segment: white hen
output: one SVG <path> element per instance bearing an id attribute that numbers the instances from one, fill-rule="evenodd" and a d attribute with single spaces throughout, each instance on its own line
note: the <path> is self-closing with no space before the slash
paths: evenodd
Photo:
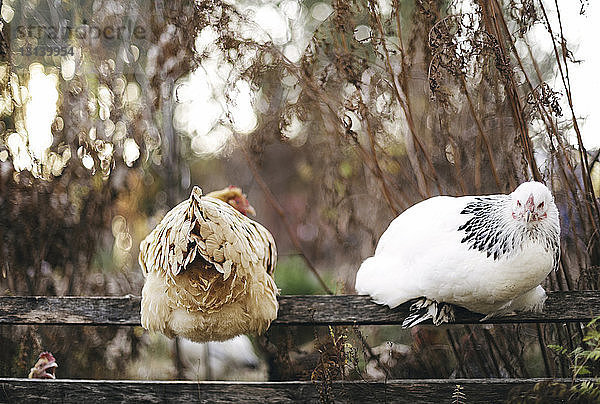
<path id="1" fill-rule="evenodd" d="M 430 318 L 435 325 L 454 320 L 453 308 L 446 303 L 462 306 L 472 311 L 494 316 L 514 311 L 541 311 L 547 295 L 540 284 L 553 268 L 557 268 L 559 259 L 560 233 L 559 214 L 551 194 L 547 187 L 538 182 L 525 182 L 509 195 L 469 196 L 459 197 L 437 196 L 414 205 L 395 219 L 381 237 L 374 255 L 363 262 L 357 274 L 355 288 L 358 293 L 370 295 L 376 303 L 388 305 L 391 309 L 415 298 L 403 326 L 410 327 Z"/>

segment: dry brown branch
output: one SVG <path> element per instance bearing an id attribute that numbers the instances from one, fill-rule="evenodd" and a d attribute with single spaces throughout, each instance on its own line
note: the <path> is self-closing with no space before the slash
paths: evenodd
<path id="1" fill-rule="evenodd" d="M 431 196 L 420 161 L 416 158 L 417 154 L 413 142 L 415 142 L 423 153 L 429 166 L 432 170 L 432 174 L 435 175 L 431 160 L 420 143 L 418 138 L 409 104 L 409 98 L 406 93 L 402 96 L 396 76 L 391 64 L 390 55 L 387 46 L 383 27 L 377 6 L 372 0 L 369 0 L 369 9 L 371 16 L 375 22 L 381 39 L 381 43 L 384 53 L 386 66 L 390 80 L 391 86 L 397 101 L 404 113 L 411 134 L 405 138 L 409 149 L 409 159 L 413 168 L 413 172 L 416 177 L 420 192 L 422 197 Z M 402 57 L 401 62 L 403 66 L 402 71 L 405 73 L 404 59 Z"/>
<path id="2" fill-rule="evenodd" d="M 578 122 L 575 114 L 571 92 L 568 68 L 567 53 L 565 48 L 566 44 L 563 32 L 562 23 L 558 2 L 555 0 L 556 9 L 558 17 L 561 39 L 562 53 L 560 58 L 556 45 L 552 28 L 542 1 L 539 2 L 553 46 L 555 57 L 557 61 L 557 65 L 566 94 L 570 110 L 573 125 L 577 138 L 580 157 L 580 162 L 584 171 L 583 179 L 589 203 L 594 210 L 590 214 L 596 232 L 600 221 L 600 211 L 591 180 L 591 174 L 589 164 L 587 158 L 587 152 L 583 142 Z"/>
<path id="3" fill-rule="evenodd" d="M 238 145 L 243 154 L 248 166 L 252 173 L 254 178 L 260 187 L 272 208 L 277 212 L 286 230 L 288 235 L 294 246 L 303 258 L 307 265 L 318 281 L 320 285 L 327 294 L 334 295 L 333 291 L 326 285 L 312 261 L 305 252 L 290 224 L 283 208 L 271 191 L 262 177 L 259 173 L 255 164 L 245 147 L 242 143 L 238 136 L 234 133 L 235 138 Z"/>
<path id="4" fill-rule="evenodd" d="M 479 135 L 483 141 L 487 152 L 491 170 L 497 186 L 500 191 L 503 188 L 495 166 L 493 153 L 491 148 L 490 143 L 484 131 L 480 120 L 476 113 L 474 106 L 465 81 L 464 77 L 461 77 L 461 85 L 464 93 L 468 102 L 470 112 L 472 116 L 475 121 L 478 131 Z"/>
<path id="5" fill-rule="evenodd" d="M 533 178 L 537 181 L 541 181 L 542 178 L 533 154 L 533 147 L 528 132 L 528 126 L 524 119 L 525 114 L 516 88 L 513 75 L 508 72 L 503 79 L 505 79 L 504 86 L 510 103 L 512 115 L 516 126 L 518 130 L 518 135 L 529 165 Z M 495 3 L 481 2 L 482 13 L 484 24 L 489 33 L 496 39 L 498 45 L 498 49 L 501 59 L 505 61 L 509 59 L 505 47 L 503 37 L 500 30 L 498 20 L 503 18 L 501 8 Z"/>

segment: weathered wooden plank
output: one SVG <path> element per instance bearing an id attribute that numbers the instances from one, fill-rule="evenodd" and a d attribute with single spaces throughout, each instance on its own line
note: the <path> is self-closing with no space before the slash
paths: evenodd
<path id="1" fill-rule="evenodd" d="M 125 325 L 132 326 L 141 324 L 139 311 L 140 297 L 130 296 L 128 297 L 0 297 L 0 324 L 52 324 L 75 325 Z M 374 303 L 366 296 L 348 295 L 339 296 L 279 296 L 280 307 L 279 316 L 272 324 L 287 325 L 332 325 L 401 324 L 408 312 L 407 304 L 392 310 Z M 600 314 L 600 291 L 578 291 L 574 292 L 550 292 L 543 313 L 524 313 L 490 319 L 485 323 L 519 323 L 584 322 Z M 455 324 L 478 324 L 483 316 L 460 309 L 457 312 Z"/>
<path id="2" fill-rule="evenodd" d="M 280 296 L 280 317 L 273 323 L 290 325 L 307 324 L 338 324 L 342 325 L 353 324 L 401 324 L 408 314 L 409 305 L 405 304 L 391 310 L 385 306 L 373 303 L 368 296 L 348 295 L 342 296 Z M 490 319 L 484 323 L 524 323 L 573 322 L 586 321 L 600 314 L 600 291 L 578 291 L 576 292 L 549 292 L 543 313 L 524 313 Z M 479 323 L 484 316 L 480 314 L 470 312 L 465 309 L 459 308 L 456 312 L 455 324 L 472 324 Z"/>
<path id="3" fill-rule="evenodd" d="M 539 382 L 550 381 L 571 384 L 571 379 L 466 379 L 444 380 L 435 379 L 415 380 L 395 380 L 384 382 L 334 382 L 326 386 L 321 383 L 305 382 L 196 382 L 170 381 L 113 381 L 91 380 L 39 380 L 10 378 L 12 379 L 0 379 L 0 402 L 15 403 L 36 403 L 47 401 L 66 403 L 94 402 L 99 403 L 168 402 L 230 403 L 234 402 L 255 403 L 307 403 L 320 402 L 320 393 L 327 391 L 328 397 L 332 402 L 359 403 L 417 403 L 450 402 L 456 385 L 460 385 L 468 403 L 495 403 L 504 402 L 513 389 L 530 388 Z"/>
<path id="4" fill-rule="evenodd" d="M 129 296 L 125 297 L 56 297 L 34 296 L 32 297 L 0 297 L 0 324 L 39 324 L 106 325 L 140 325 L 140 297 Z"/>

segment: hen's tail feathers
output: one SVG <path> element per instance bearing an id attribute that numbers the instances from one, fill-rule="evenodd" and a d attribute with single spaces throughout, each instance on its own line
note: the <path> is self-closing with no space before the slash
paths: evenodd
<path id="1" fill-rule="evenodd" d="M 422 297 L 423 298 L 416 299 L 409 309 L 409 314 L 403 322 L 402 325 L 403 328 L 409 328 L 427 320 L 431 319 L 434 325 L 438 326 L 440 324 L 454 321 L 454 309 L 452 305 L 445 303 L 432 300 Z"/>

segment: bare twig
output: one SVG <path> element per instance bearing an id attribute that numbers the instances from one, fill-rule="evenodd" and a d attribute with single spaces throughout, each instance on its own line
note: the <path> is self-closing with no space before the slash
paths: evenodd
<path id="1" fill-rule="evenodd" d="M 587 157 L 587 152 L 583 143 L 582 136 L 574 110 L 568 68 L 568 63 L 566 58 L 565 39 L 563 34 L 562 21 L 560 13 L 560 9 L 556 0 L 555 2 L 559 24 L 561 38 L 562 58 L 560 56 L 554 40 L 554 34 L 545 8 L 541 0 L 539 2 L 553 46 L 555 57 L 558 63 L 558 67 L 561 78 L 566 94 L 570 110 L 574 130 L 576 134 L 580 156 L 580 160 L 583 170 L 583 179 L 587 197 L 595 212 L 591 214 L 592 223 L 597 230 L 596 223 L 600 223 L 600 209 L 598 205 L 591 180 L 591 173 Z M 561 59 L 564 64 L 564 71 L 561 63 Z"/>
<path id="2" fill-rule="evenodd" d="M 408 95 L 403 91 L 405 98 L 400 91 L 401 84 L 397 83 L 396 75 L 392 67 L 390 56 L 386 43 L 384 30 L 376 4 L 371 0 L 369 2 L 369 10 L 373 19 L 375 22 L 381 38 L 381 44 L 384 52 L 386 65 L 390 78 L 391 88 L 393 89 L 396 99 L 403 111 L 412 136 L 406 137 L 407 147 L 414 149 L 413 141 L 416 143 L 423 154 L 430 169 L 432 176 L 436 177 L 432 162 L 428 154 L 423 147 L 417 135 L 411 109 Z M 409 160 L 413 167 L 413 171 L 416 177 L 420 192 L 422 197 L 431 196 L 420 161 L 416 157 L 414 152 L 409 154 Z M 403 77 L 406 73 L 405 69 L 404 58 L 401 58 L 402 70 L 399 76 Z M 439 183 L 436 181 L 439 192 Z M 407 90 L 404 85 L 402 90 Z"/>
<path id="3" fill-rule="evenodd" d="M 284 210 L 280 203 L 279 203 L 258 171 L 256 165 L 250 157 L 248 152 L 240 140 L 237 134 L 234 133 L 234 137 L 243 154 L 246 161 L 252 173 L 254 178 L 260 187 L 270 204 L 278 214 L 294 246 L 301 255 L 311 271 L 315 276 L 323 289 L 327 294 L 334 295 L 333 291 L 326 285 L 315 266 L 305 252 L 299 241 L 288 220 Z"/>
<path id="4" fill-rule="evenodd" d="M 522 105 L 516 89 L 516 85 L 512 74 L 508 74 L 505 78 L 505 82 L 504 86 L 506 90 L 512 113 L 515 124 L 518 130 L 519 138 L 529 164 L 533 178 L 537 181 L 541 181 L 541 175 L 537 166 L 533 152 L 533 147 L 528 132 L 528 125 L 524 118 L 524 114 Z M 508 56 L 505 47 L 503 38 L 498 24 L 498 20 L 503 18 L 501 9 L 497 3 L 481 2 L 482 16 L 488 32 L 497 40 L 500 56 L 503 60 L 507 60 Z"/>
<path id="5" fill-rule="evenodd" d="M 368 134 L 370 150 L 372 155 L 372 160 L 375 168 L 376 176 L 380 182 L 383 192 L 385 198 L 387 202 L 389 207 L 391 208 L 395 215 L 398 215 L 400 212 L 393 201 L 388 188 L 378 160 L 377 155 L 375 148 L 375 143 L 376 143 L 373 131 L 370 120 L 368 116 L 368 111 L 361 98 L 361 104 L 365 113 L 365 118 L 367 125 L 367 134 Z"/>
<path id="6" fill-rule="evenodd" d="M 552 375 L 550 368 L 549 360 L 546 348 L 546 345 L 544 341 L 544 337 L 542 329 L 540 325 L 541 324 L 536 324 L 536 328 L 538 339 L 539 347 L 540 347 L 544 365 L 545 373 L 546 377 L 551 377 Z"/>
<path id="7" fill-rule="evenodd" d="M 495 166 L 493 154 L 488 138 L 483 129 L 482 123 L 477 115 L 470 95 L 465 81 L 464 77 L 461 77 L 461 85 L 464 93 L 468 102 L 470 112 L 472 116 L 475 121 L 478 131 L 479 135 L 483 141 L 487 152 L 491 170 L 497 186 L 500 191 L 503 191 L 502 186 Z"/>

